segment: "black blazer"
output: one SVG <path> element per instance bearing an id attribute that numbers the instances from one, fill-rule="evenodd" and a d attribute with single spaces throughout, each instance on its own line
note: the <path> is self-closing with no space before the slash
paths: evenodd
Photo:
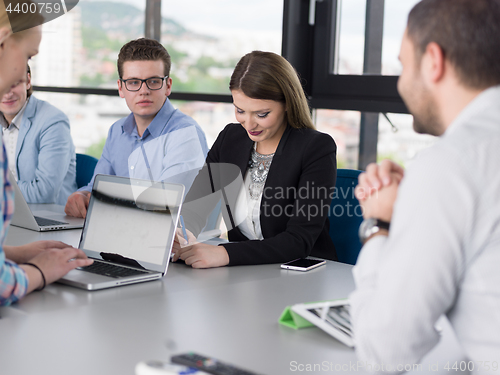
<path id="1" fill-rule="evenodd" d="M 305 257 L 310 255 L 331 260 L 337 260 L 335 248 L 329 234 L 328 212 L 336 179 L 336 144 L 330 136 L 311 129 L 296 129 L 288 126 L 281 139 L 272 161 L 265 185 L 261 204 L 260 223 L 264 240 L 250 240 L 235 226 L 228 233 L 230 243 L 222 244 L 228 252 L 231 265 L 277 263 Z M 230 183 L 234 176 L 225 176 L 215 170 L 220 163 L 232 164 L 233 169 L 245 176 L 249 162 L 253 144 L 246 131 L 240 124 L 229 124 L 219 135 L 207 156 L 205 167 L 199 173 L 186 197 L 183 213 L 187 227 L 196 235 L 201 231 L 209 214 L 219 199 L 220 194 L 209 207 L 192 209 L 190 203 L 207 196 Z M 225 222 L 232 223 L 231 208 L 222 209 Z M 226 202 L 230 197 L 224 197 Z"/>

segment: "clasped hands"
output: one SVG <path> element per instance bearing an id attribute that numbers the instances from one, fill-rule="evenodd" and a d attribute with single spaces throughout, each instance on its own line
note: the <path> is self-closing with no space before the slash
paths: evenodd
<path id="1" fill-rule="evenodd" d="M 209 268 L 225 266 L 229 263 L 229 257 L 226 249 L 222 246 L 216 246 L 198 242 L 195 236 L 188 229 L 186 232 L 188 237 L 187 241 L 184 237 L 181 229 L 177 229 L 172 251 L 174 254 L 172 261 L 175 262 L 179 259 L 184 260 L 186 264 L 195 268 Z"/>
<path id="2" fill-rule="evenodd" d="M 355 190 L 355 195 L 363 209 L 363 218 L 376 218 L 387 222 L 391 221 L 393 211 L 394 203 L 397 197 L 399 185 L 404 175 L 404 168 L 389 160 L 384 160 L 379 164 L 372 164 L 368 165 L 365 172 L 360 174 L 358 185 Z"/>

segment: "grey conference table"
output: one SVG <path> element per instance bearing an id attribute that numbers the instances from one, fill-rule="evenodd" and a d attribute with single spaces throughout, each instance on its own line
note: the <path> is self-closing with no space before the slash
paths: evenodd
<path id="1" fill-rule="evenodd" d="M 361 362 L 357 362 L 354 352 L 317 328 L 297 330 L 278 325 L 278 319 L 285 306 L 301 302 L 345 298 L 354 288 L 350 265 L 328 261 L 326 266 L 305 273 L 283 270 L 276 264 L 257 266 L 226 267 L 217 269 L 195 270 L 181 264 L 170 264 L 165 279 L 106 290 L 89 292 L 58 284 L 49 285 L 43 292 L 35 292 L 12 306 L 0 308 L 0 374 L 5 375 L 78 375 L 82 374 L 133 375 L 137 362 L 150 359 L 169 360 L 171 355 L 189 351 L 199 352 L 262 374 L 323 373 L 335 373 L 343 365 L 343 373 L 364 373 Z M 445 363 L 463 359 L 461 350 L 447 321 L 443 319 L 440 323 L 444 327 L 442 341 L 424 360 L 422 369 L 413 373 L 450 374 L 443 368 Z M 18 245 L 41 239 L 57 239 L 77 247 L 80 234 L 79 230 L 39 233 L 10 226 L 6 244 Z M 306 371 L 307 365 L 328 366 L 326 371 Z M 428 371 L 429 366 L 438 363 L 439 371 Z"/>

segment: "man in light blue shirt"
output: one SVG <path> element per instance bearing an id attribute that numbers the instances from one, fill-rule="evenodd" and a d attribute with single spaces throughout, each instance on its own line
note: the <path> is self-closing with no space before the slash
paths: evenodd
<path id="1" fill-rule="evenodd" d="M 170 68 L 170 56 L 164 47 L 155 40 L 141 38 L 125 44 L 120 51 L 117 64 L 119 73 L 118 88 L 120 96 L 126 100 L 127 105 L 132 113 L 127 117 L 119 120 L 111 127 L 100 159 L 93 174 L 106 174 L 183 184 L 188 191 L 198 171 L 203 165 L 208 149 L 203 131 L 194 120 L 173 107 L 168 98 L 171 92 L 172 80 L 169 76 Z M 90 183 L 69 197 L 65 208 L 66 214 L 77 217 L 85 217 L 94 178 Z"/>
<path id="2" fill-rule="evenodd" d="M 9 92 L 0 99 L 0 124 L 2 125 L 3 135 L 8 157 L 9 168 L 14 176 L 24 197 L 28 203 L 55 203 L 64 205 L 70 194 L 77 190 L 76 177 L 76 155 L 70 132 L 70 125 L 67 116 L 60 110 L 48 103 L 38 99 L 32 95 L 31 78 L 31 73 L 28 65 L 25 79 L 12 86 Z"/>

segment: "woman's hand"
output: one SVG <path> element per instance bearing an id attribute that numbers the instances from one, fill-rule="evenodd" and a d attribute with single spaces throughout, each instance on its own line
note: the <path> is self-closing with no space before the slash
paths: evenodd
<path id="1" fill-rule="evenodd" d="M 178 253 L 183 247 L 195 244 L 197 240 L 193 233 L 188 230 L 186 230 L 186 231 L 188 238 L 187 240 L 184 238 L 182 228 L 177 228 L 176 233 L 172 250 L 172 252 L 174 255 L 173 260 L 174 262 L 178 260 L 179 258 Z"/>
<path id="2" fill-rule="evenodd" d="M 182 229 L 178 228 L 176 231 L 176 236 L 172 250 L 174 255 L 171 261 L 175 262 L 179 259 L 184 260 L 186 264 L 191 266 L 194 268 L 207 268 L 220 267 L 229 264 L 229 257 L 226 249 L 222 246 L 216 246 L 203 243 L 198 243 L 196 238 L 191 231 L 186 230 L 188 241 L 184 238 Z"/>
<path id="3" fill-rule="evenodd" d="M 27 262 L 41 253 L 50 249 L 62 249 L 67 248 L 71 246 L 60 241 L 46 240 L 44 241 L 36 241 L 25 245 L 19 246 L 4 246 L 4 250 L 6 258 L 19 264 Z"/>
<path id="4" fill-rule="evenodd" d="M 176 251 L 173 261 L 180 259 L 184 260 L 186 264 L 191 266 L 194 268 L 209 268 L 225 266 L 229 263 L 229 257 L 226 249 L 222 246 L 216 246 L 203 243 L 195 243 L 195 244 L 182 247 Z"/>

